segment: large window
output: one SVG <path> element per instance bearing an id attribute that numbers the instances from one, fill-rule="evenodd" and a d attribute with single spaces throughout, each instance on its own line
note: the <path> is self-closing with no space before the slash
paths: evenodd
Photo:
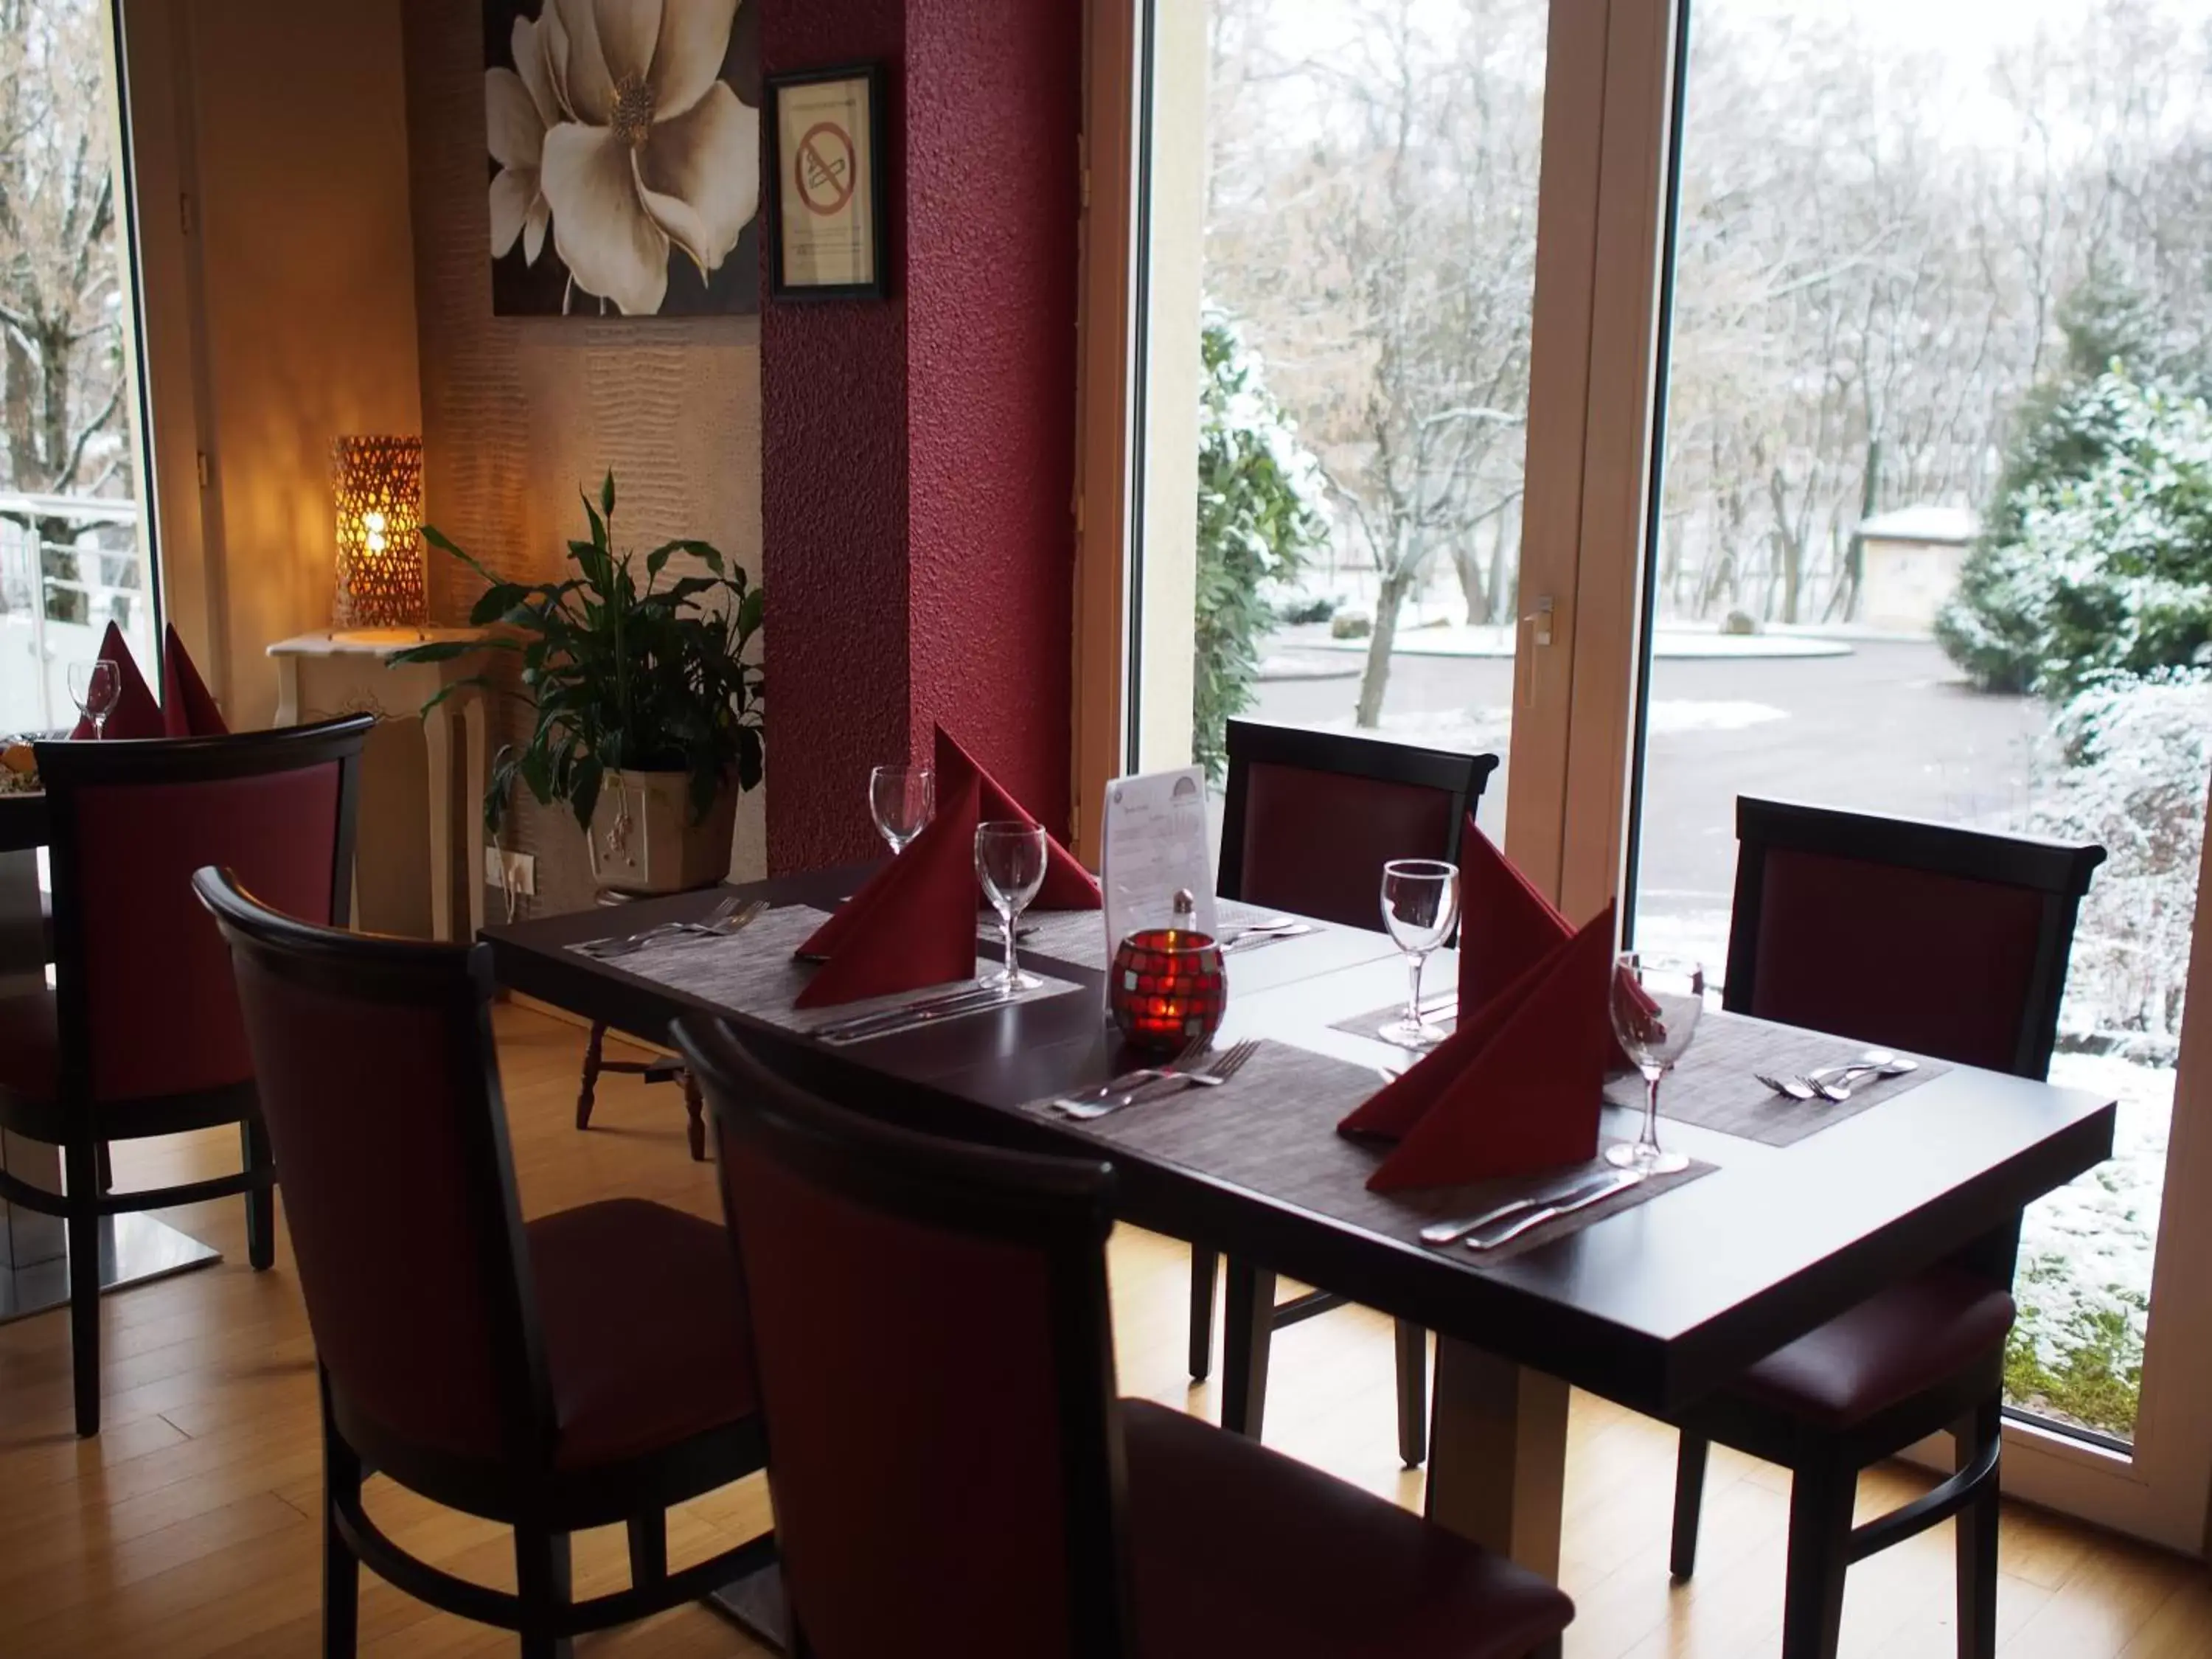
<path id="1" fill-rule="evenodd" d="M 2105 844 L 2111 854 L 2082 912 L 2055 1076 L 2121 1101 L 2118 1156 L 2027 1218 L 2010 1364 L 2008 1489 L 2195 1548 L 2212 1479 L 2212 1295 L 2182 1265 L 2212 1245 L 2212 1213 L 2166 1198 L 2212 1188 L 2199 1121 L 2212 1107 L 2212 1054 L 2183 1030 L 2190 960 L 2212 943 L 2198 900 L 2212 726 L 2212 6 L 2191 0 L 1127 0 L 1132 136 L 1119 243 L 1091 264 L 1091 340 L 1118 250 L 1135 276 L 1124 404 L 1098 394 L 1112 349 L 1088 356 L 1086 500 L 1099 501 L 1099 434 L 1128 434 L 1131 524 L 1088 516 L 1084 636 L 1084 708 L 1117 710 L 1127 741 L 1084 750 L 1085 789 L 1110 765 L 1213 760 L 1226 713 L 1511 756 L 1510 851 L 1578 920 L 1617 895 L 1638 945 L 1725 963 L 1736 797 L 1749 793 Z M 1483 804 L 1486 827 L 1504 829 L 1504 781 Z"/>
<path id="2" fill-rule="evenodd" d="M 114 622 L 149 672 L 155 660 L 156 623 L 151 542 L 142 512 L 143 471 L 137 431 L 134 303 L 114 76 L 113 22 L 107 0 L 0 0 L 0 732 L 45 731 L 73 724 L 76 714 L 67 691 L 68 664 L 95 655 L 104 629 Z"/>

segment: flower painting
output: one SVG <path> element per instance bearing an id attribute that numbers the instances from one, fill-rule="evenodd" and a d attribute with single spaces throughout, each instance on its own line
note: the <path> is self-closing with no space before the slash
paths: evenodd
<path id="1" fill-rule="evenodd" d="M 501 315 L 671 316 L 756 312 L 758 307 L 760 95 L 757 14 L 761 0 L 485 0 L 489 207 L 495 313 Z"/>

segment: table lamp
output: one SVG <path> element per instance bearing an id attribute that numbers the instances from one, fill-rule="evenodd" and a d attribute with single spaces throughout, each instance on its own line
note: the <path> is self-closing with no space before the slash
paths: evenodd
<path id="1" fill-rule="evenodd" d="M 425 562 L 420 532 L 422 513 L 422 441 L 418 436 L 339 436 L 332 447 L 332 482 L 336 509 L 337 558 L 332 625 L 338 630 L 420 628 L 427 615 Z"/>

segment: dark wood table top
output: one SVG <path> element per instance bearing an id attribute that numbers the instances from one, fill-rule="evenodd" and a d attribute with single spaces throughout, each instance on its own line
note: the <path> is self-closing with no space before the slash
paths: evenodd
<path id="1" fill-rule="evenodd" d="M 1119 1171 L 1120 1210 L 1133 1224 L 1208 1243 L 1647 1412 L 1670 1416 L 1763 1355 L 1895 1281 L 1938 1261 L 1961 1256 L 2008 1273 L 2021 1208 L 2110 1155 L 2115 1109 L 2089 1095 L 1962 1066 L 1789 1148 L 1668 1123 L 1668 1143 L 1717 1166 L 1715 1172 L 1498 1267 L 1358 1227 L 1156 1153 L 1139 1153 L 1022 1109 L 1022 1103 L 1110 1078 L 1127 1064 L 1103 1012 L 1102 973 L 1046 959 L 1048 969 L 1087 990 L 838 1050 L 566 950 L 568 945 L 708 910 L 724 895 L 710 891 L 587 912 L 485 930 L 500 981 L 517 992 L 656 1039 L 684 1011 L 722 1012 L 826 1097 L 937 1131 L 1040 1149 L 1109 1156 Z M 1381 1042 L 1328 1028 L 1404 995 L 1405 970 L 1385 937 L 1336 930 L 1237 957 L 1224 1042 L 1256 1035 L 1376 1068 L 1405 1058 Z M 751 885 L 744 893 L 829 908 L 866 873 L 847 870 Z M 1613 1109 L 1607 1136 L 1633 1137 L 1633 1115 Z"/>
<path id="2" fill-rule="evenodd" d="M 28 851 L 44 846 L 49 838 L 47 802 L 44 793 L 0 794 L 0 852 Z"/>

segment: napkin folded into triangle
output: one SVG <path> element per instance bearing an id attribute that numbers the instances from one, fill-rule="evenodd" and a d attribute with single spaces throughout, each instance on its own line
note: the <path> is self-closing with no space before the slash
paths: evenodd
<path id="1" fill-rule="evenodd" d="M 795 1002 L 798 1008 L 822 1007 L 972 978 L 976 971 L 976 915 L 979 887 L 974 861 L 979 790 L 971 778 L 940 797 L 935 816 L 921 834 L 866 882 L 800 949 L 799 955 L 825 959 Z"/>
<path id="2" fill-rule="evenodd" d="M 1339 1123 L 1341 1133 L 1395 1139 L 1399 1144 L 1369 1177 L 1368 1188 L 1379 1191 L 1460 1184 L 1590 1161 L 1598 1152 L 1614 917 L 1610 907 L 1580 932 L 1555 945 L 1470 1014 L 1464 1012 L 1455 1035 Z"/>
<path id="3" fill-rule="evenodd" d="M 1462 838 L 1462 899 L 1458 1006 L 1461 1026 L 1575 933 L 1565 916 L 1482 832 L 1469 816 Z M 1609 1018 L 1603 1022 L 1598 1039 L 1608 1072 L 1634 1069 L 1612 1033 Z"/>
<path id="4" fill-rule="evenodd" d="M 166 626 L 163 656 L 163 683 L 162 716 L 167 737 L 228 735 L 229 730 L 215 701 L 192 661 L 173 623 Z"/>
<path id="5" fill-rule="evenodd" d="M 933 762 L 939 798 L 947 797 L 971 778 L 979 790 L 978 822 L 1017 821 L 1035 826 L 1038 822 L 940 726 L 936 726 Z M 1031 908 L 1042 910 L 1096 910 L 1103 907 L 1098 883 L 1053 835 L 1047 834 L 1047 872 Z"/>
<path id="6" fill-rule="evenodd" d="M 97 658 L 116 664 L 120 681 L 120 695 L 105 725 L 104 737 L 112 739 L 157 739 L 166 735 L 163 714 L 143 676 L 117 623 L 109 622 Z M 83 715 L 70 734 L 72 740 L 89 740 L 96 737 L 95 727 L 89 715 Z"/>

